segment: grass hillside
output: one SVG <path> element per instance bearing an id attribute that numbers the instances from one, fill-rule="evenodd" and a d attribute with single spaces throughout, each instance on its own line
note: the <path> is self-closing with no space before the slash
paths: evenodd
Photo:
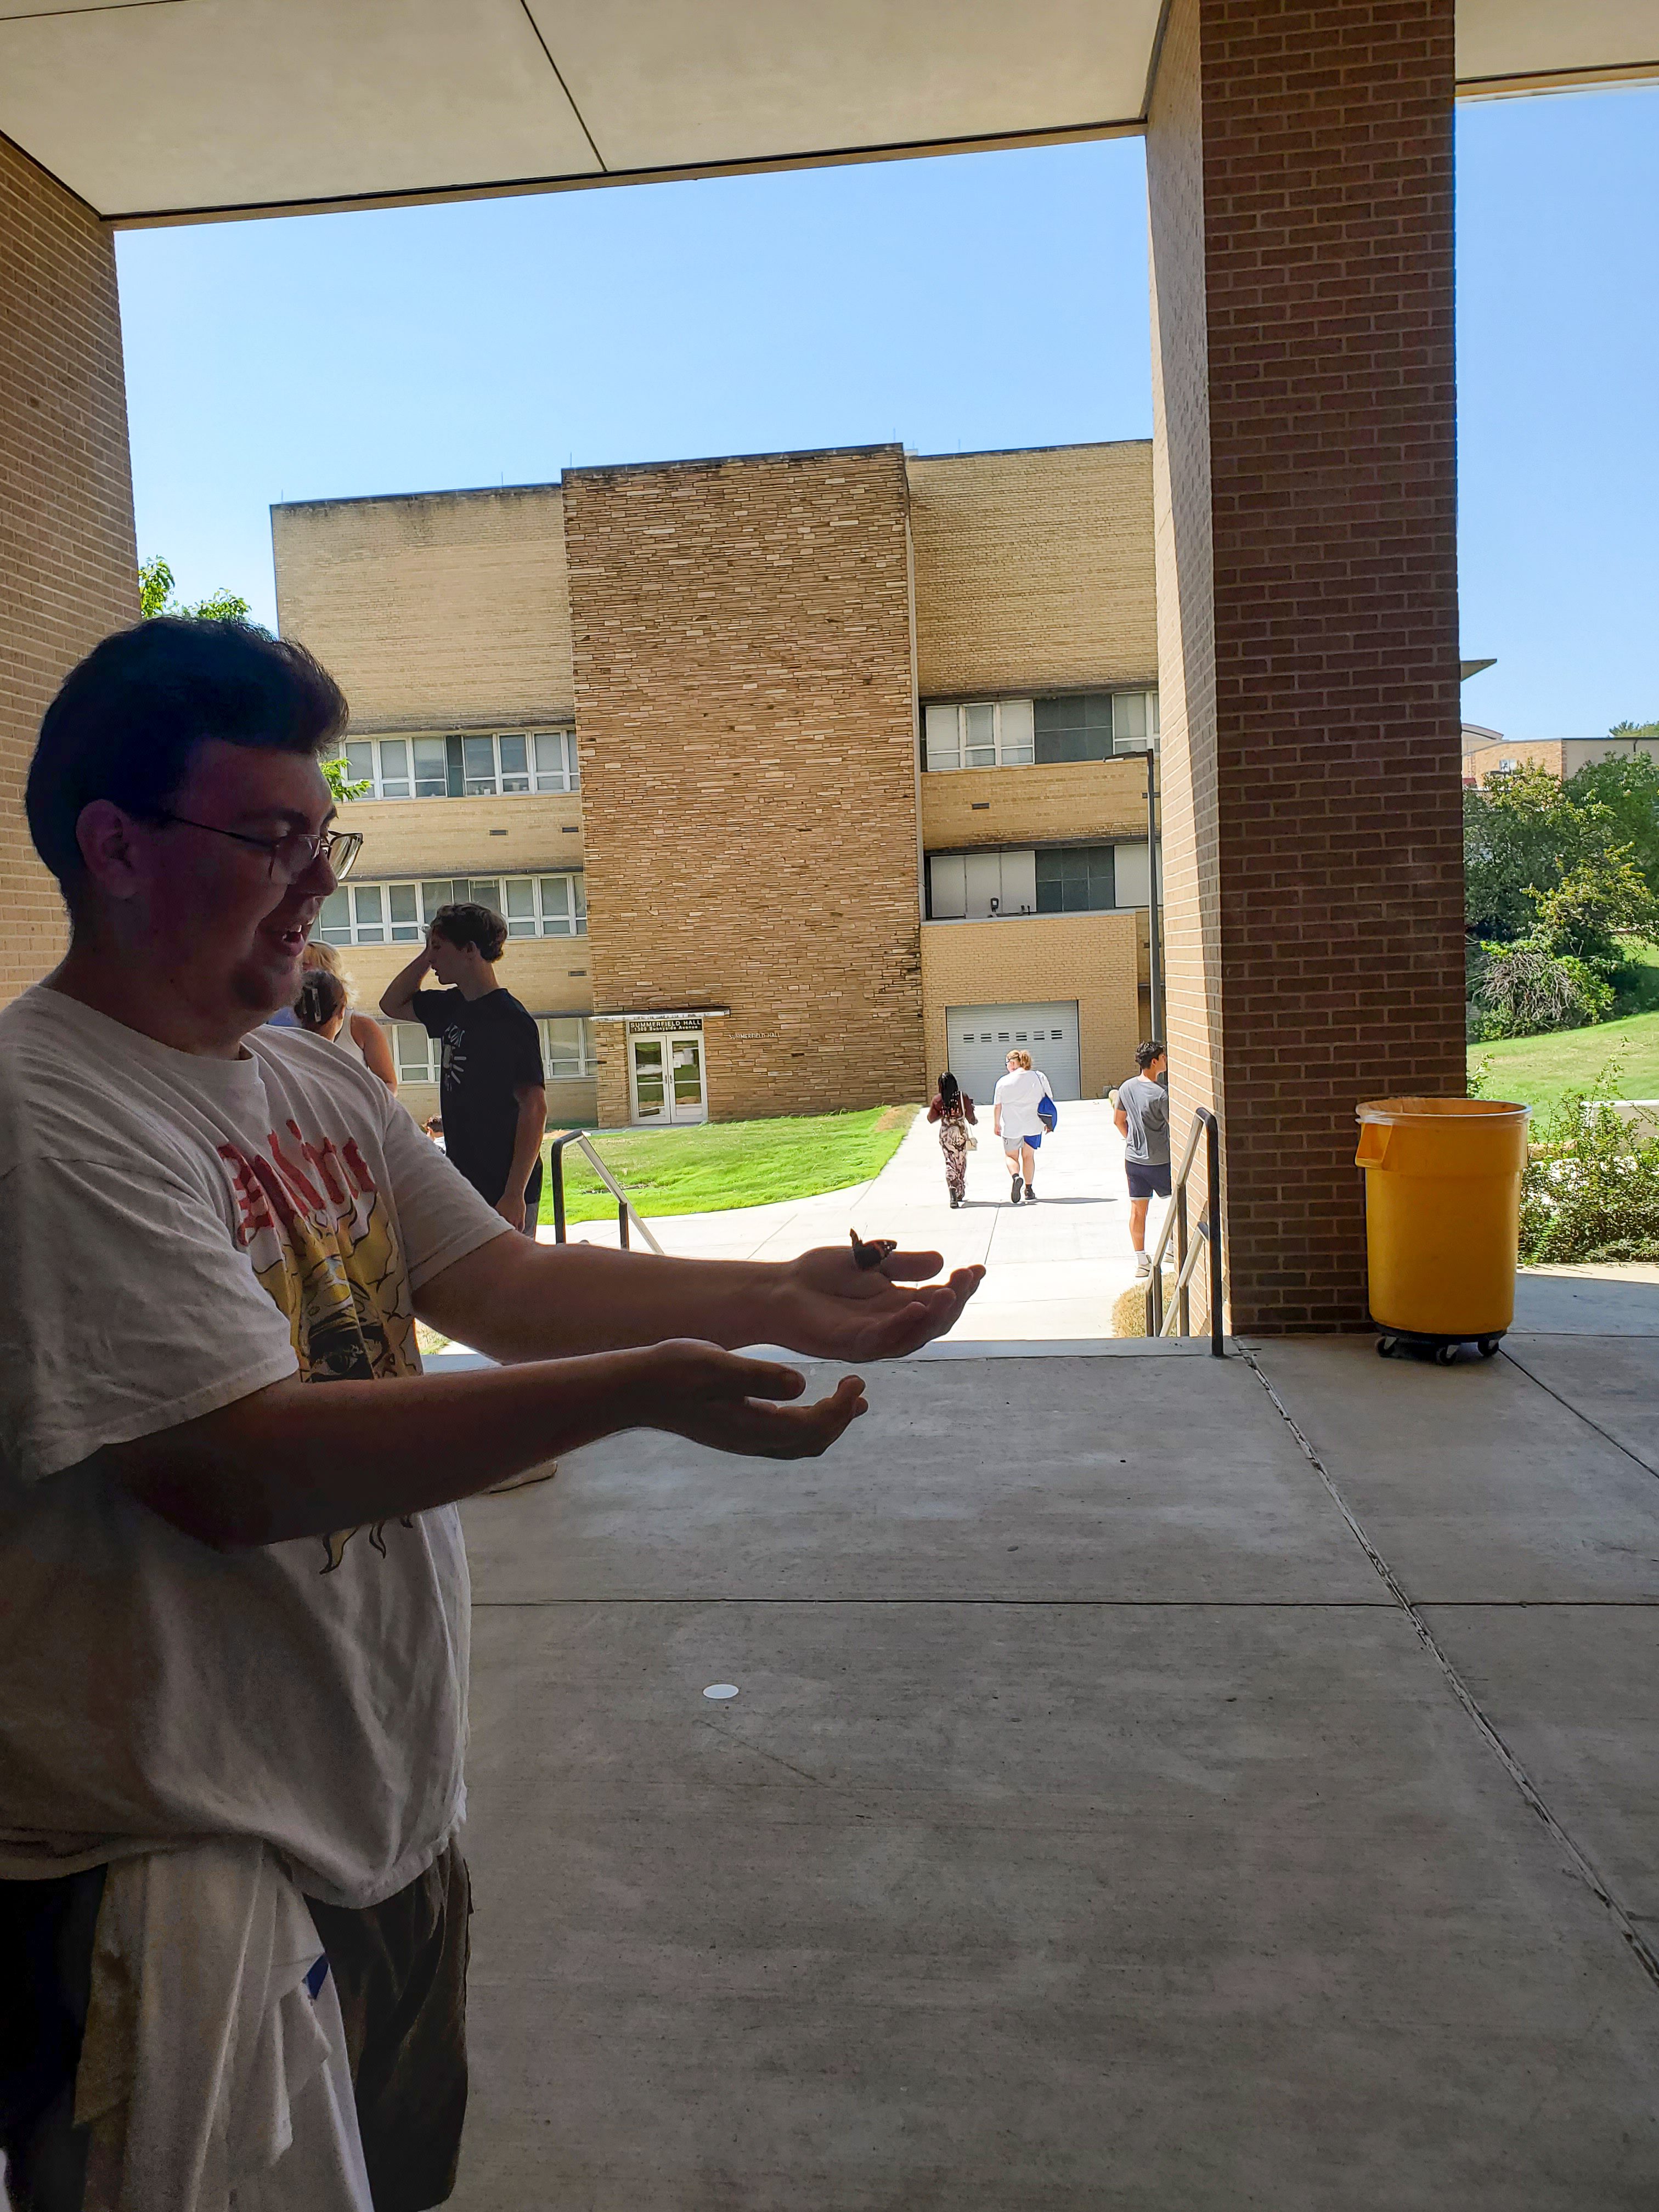
<path id="1" fill-rule="evenodd" d="M 1553 1103 L 1569 1088 L 1592 1089 L 1599 1074 L 1617 1053 L 1623 1055 L 1617 1094 L 1626 1097 L 1659 1097 L 1659 1012 L 1642 1013 L 1583 1029 L 1472 1046 L 1468 1059 L 1472 1079 L 1482 1060 L 1487 1063 L 1484 1092 L 1490 1098 L 1509 1098 L 1540 1108 Z"/>
<path id="2" fill-rule="evenodd" d="M 672 1130 L 590 1132 L 601 1157 L 644 1218 L 724 1210 L 787 1200 L 853 1186 L 871 1179 L 890 1158 L 919 1109 L 910 1104 L 829 1115 L 709 1124 Z M 565 1153 L 567 1218 L 572 1224 L 615 1217 L 615 1202 L 579 1152 Z M 540 1220 L 550 1227 L 553 1219 L 550 1180 L 544 1178 Z"/>

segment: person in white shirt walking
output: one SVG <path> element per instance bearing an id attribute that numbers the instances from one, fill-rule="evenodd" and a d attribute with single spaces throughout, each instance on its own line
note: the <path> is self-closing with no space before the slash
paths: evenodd
<path id="1" fill-rule="evenodd" d="M 1166 1199 L 1172 1194 L 1168 1089 L 1163 1079 L 1167 1072 L 1167 1057 L 1162 1043 L 1153 1039 L 1139 1045 L 1136 1054 L 1137 1074 L 1120 1088 L 1114 1124 L 1125 1139 L 1125 1164 L 1130 1201 L 1130 1228 L 1138 1279 L 1151 1274 L 1151 1262 L 1144 1247 L 1149 1203 L 1153 1195 Z"/>
<path id="2" fill-rule="evenodd" d="M 1033 1068 L 1030 1053 L 1018 1048 L 1006 1055 L 1007 1073 L 996 1084 L 994 1105 L 994 1130 L 1001 1139 L 1012 1181 L 1011 1203 L 1036 1202 L 1034 1179 L 1036 1150 L 1041 1145 L 1044 1130 L 1038 1109 L 1041 1102 L 1051 1095 L 1047 1075 Z"/>

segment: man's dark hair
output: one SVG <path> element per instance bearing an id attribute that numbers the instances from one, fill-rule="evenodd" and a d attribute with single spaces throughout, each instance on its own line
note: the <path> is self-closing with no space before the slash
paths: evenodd
<path id="1" fill-rule="evenodd" d="M 475 948 L 487 963 L 492 964 L 500 959 L 508 935 L 506 919 L 488 906 L 474 902 L 455 902 L 440 907 L 432 917 L 428 927 L 449 944 L 459 949 Z"/>
<path id="2" fill-rule="evenodd" d="M 92 800 L 106 799 L 137 818 L 154 820 L 165 812 L 184 779 L 195 746 L 211 738 L 253 748 L 321 755 L 339 738 L 348 719 L 347 702 L 335 681 L 301 646 L 240 623 L 159 617 L 105 638 L 68 676 L 46 714 L 27 780 L 25 810 L 36 851 L 67 892 L 85 873 L 76 832 L 80 813 Z"/>
<path id="3" fill-rule="evenodd" d="M 1135 1055 L 1136 1067 L 1143 1072 L 1158 1060 L 1166 1056 L 1166 1048 L 1162 1042 L 1154 1039 L 1143 1042 L 1138 1047 Z"/>

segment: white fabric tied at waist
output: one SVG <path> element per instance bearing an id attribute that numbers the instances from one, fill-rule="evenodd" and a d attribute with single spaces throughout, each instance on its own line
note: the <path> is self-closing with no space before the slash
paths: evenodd
<path id="1" fill-rule="evenodd" d="M 306 1901 L 276 1854 L 258 1840 L 218 1839 L 110 1864 L 96 1927 L 88 2022 L 76 2083 L 75 2121 L 92 2127 L 84 2212 L 372 2212 L 337 1990 Z"/>

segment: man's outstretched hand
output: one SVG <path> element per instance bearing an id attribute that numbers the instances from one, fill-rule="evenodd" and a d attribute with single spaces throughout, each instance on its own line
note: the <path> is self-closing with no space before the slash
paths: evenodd
<path id="1" fill-rule="evenodd" d="M 800 1373 L 779 1363 L 747 1358 L 697 1340 L 671 1340 L 635 1356 L 645 1363 L 645 1407 L 649 1425 L 732 1454 L 783 1459 L 818 1456 L 839 1438 L 851 1421 L 867 1410 L 861 1378 L 843 1376 L 832 1395 L 805 1407 L 785 1402 L 799 1397 L 806 1386 Z"/>
<path id="2" fill-rule="evenodd" d="M 835 1359 L 870 1360 L 902 1356 L 949 1330 L 984 1276 L 979 1265 L 957 1269 L 944 1282 L 930 1282 L 944 1264 L 940 1253 L 891 1251 L 873 1268 L 860 1268 L 849 1246 L 817 1248 L 781 1267 L 755 1340 L 781 1344 L 805 1356 Z"/>

